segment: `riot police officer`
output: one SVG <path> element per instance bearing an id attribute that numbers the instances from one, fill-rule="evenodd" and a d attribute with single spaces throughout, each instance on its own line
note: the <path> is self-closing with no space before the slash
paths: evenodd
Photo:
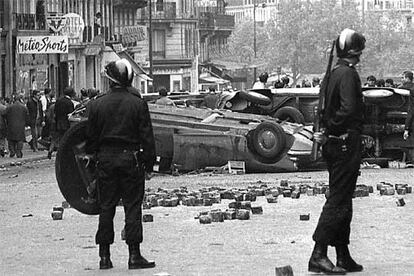
<path id="1" fill-rule="evenodd" d="M 325 106 L 321 124 L 324 128 L 324 132 L 317 132 L 313 135 L 315 140 L 322 143 L 322 152 L 327 164 L 329 175 L 329 193 L 318 222 L 313 238 L 315 246 L 309 261 L 309 271 L 331 274 L 343 274 L 350 272 L 362 271 L 363 267 L 355 262 L 349 252 L 348 248 L 352 215 L 352 197 L 355 189 L 361 161 L 360 144 L 360 136 L 364 115 L 364 106 L 360 78 L 354 66 L 360 61 L 360 56 L 365 46 L 365 39 L 363 35 L 350 29 L 344 29 L 336 40 L 336 51 L 338 60 L 331 73 L 327 85 Z M 329 245 L 336 247 L 337 259 L 335 267 L 327 256 L 327 249 Z"/>
<path id="2" fill-rule="evenodd" d="M 97 161 L 97 176 L 98 200 L 100 209 L 98 230 L 96 234 L 96 242 L 99 246 L 100 269 L 108 269 L 113 267 L 110 257 L 110 246 L 114 241 L 114 231 L 113 220 L 117 204 L 121 198 L 123 203 L 125 215 L 125 228 L 126 242 L 129 248 L 129 258 L 128 265 L 129 269 L 151 268 L 155 266 L 155 262 L 146 260 L 141 254 L 140 245 L 143 239 L 142 228 L 142 211 L 141 206 L 144 194 L 145 178 L 149 179 L 152 172 L 155 159 L 155 144 L 150 116 L 147 104 L 131 86 L 133 75 L 131 64 L 125 59 L 109 63 L 105 68 L 105 74 L 111 84 L 108 92 L 91 102 L 89 108 L 86 149 L 87 154 L 95 154 Z"/>

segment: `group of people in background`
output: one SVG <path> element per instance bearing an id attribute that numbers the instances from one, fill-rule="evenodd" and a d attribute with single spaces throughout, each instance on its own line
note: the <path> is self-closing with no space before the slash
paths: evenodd
<path id="1" fill-rule="evenodd" d="M 36 90 L 31 90 L 26 100 L 24 91 L 13 94 L 11 98 L 4 99 L 0 99 L 0 156 L 4 158 L 7 154 L 11 157 L 23 158 L 23 154 L 22 150 L 25 141 L 29 144 L 31 149 L 35 152 L 39 150 L 39 144 L 48 151 L 47 157 L 51 160 L 53 152 L 57 150 L 61 138 L 70 127 L 70 123 L 68 119 L 68 114 L 74 111 L 77 105 L 86 103 L 99 94 L 99 90 L 94 88 L 86 89 L 82 89 L 79 98 L 73 88 L 69 87 L 64 89 L 61 97 L 55 100 L 55 95 L 51 89 L 46 88 L 42 91 Z M 31 141 L 26 141 L 26 127 L 30 127 Z"/>

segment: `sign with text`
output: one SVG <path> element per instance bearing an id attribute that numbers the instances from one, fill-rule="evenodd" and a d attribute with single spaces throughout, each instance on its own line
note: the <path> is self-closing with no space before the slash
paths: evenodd
<path id="1" fill-rule="evenodd" d="M 145 41 L 147 38 L 147 27 L 144 25 L 137 25 L 135 26 L 129 26 L 123 27 L 121 31 L 122 37 L 122 44 L 126 45 L 127 44 L 141 41 Z"/>
<path id="2" fill-rule="evenodd" d="M 217 7 L 217 0 L 196 0 L 196 3 L 198 7 Z"/>
<path id="3" fill-rule="evenodd" d="M 68 36 L 18 36 L 16 42 L 17 54 L 45 54 L 68 53 L 69 46 L 68 43 Z"/>
<path id="4" fill-rule="evenodd" d="M 61 31 L 66 25 L 67 18 L 63 16 L 48 16 L 46 19 L 47 26 L 55 33 L 57 33 Z"/>
<path id="5" fill-rule="evenodd" d="M 73 13 L 68 13 L 70 14 L 65 14 L 64 17 L 66 18 L 66 22 L 65 26 L 61 29 L 61 34 L 67 36 L 71 39 L 76 39 L 80 38 L 83 33 L 84 28 L 85 26 L 84 22 L 82 18 L 79 14 Z"/>

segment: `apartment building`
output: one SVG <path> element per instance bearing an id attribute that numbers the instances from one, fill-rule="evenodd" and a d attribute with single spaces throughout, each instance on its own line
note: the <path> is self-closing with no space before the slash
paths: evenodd
<path id="1" fill-rule="evenodd" d="M 137 10 L 146 5 L 146 1 L 142 0 L 0 0 L 0 21 L 2 25 L 0 39 L 0 97 L 8 97 L 18 91 L 23 91 L 27 94 L 32 89 L 42 89 L 49 87 L 59 96 L 65 87 L 72 86 L 77 92 L 82 88 L 95 87 L 99 89 L 105 89 L 107 82 L 103 75 L 103 66 L 110 61 L 106 58 L 111 50 L 111 45 L 119 42 L 138 37 L 140 29 L 135 28 Z M 134 66 L 139 76 L 141 72 L 138 66 Z M 111 55 L 115 59 L 120 56 Z"/>

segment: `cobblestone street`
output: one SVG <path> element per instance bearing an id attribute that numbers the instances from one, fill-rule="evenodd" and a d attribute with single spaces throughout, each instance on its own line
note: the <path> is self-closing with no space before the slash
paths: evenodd
<path id="1" fill-rule="evenodd" d="M 102 272 L 98 268 L 98 249 L 94 241 L 98 217 L 84 215 L 73 209 L 65 209 L 62 220 L 53 221 L 51 217 L 52 207 L 61 205 L 64 200 L 58 188 L 54 173 L 54 159 L 24 163 L 17 166 L 5 166 L 0 172 L 0 211 L 2 219 L 1 231 L 0 268 L 2 275 L 174 275 L 275 275 L 275 267 L 291 265 L 295 275 L 307 275 L 307 262 L 313 247 L 312 235 L 325 199 L 324 195 L 308 196 L 304 194 L 298 199 L 278 197 L 278 203 L 268 204 L 263 196 L 251 205 L 263 207 L 263 215 L 251 215 L 250 220 L 234 220 L 204 225 L 194 218 L 199 212 L 215 209 L 227 209 L 230 199 L 209 207 L 154 207 L 143 212 L 154 216 L 154 222 L 144 223 L 144 242 L 141 248 L 145 257 L 156 260 L 155 269 L 132 271 L 127 270 L 128 250 L 120 235 L 124 219 L 122 207 L 118 207 L 115 222 L 116 240 L 111 249 L 114 269 Z M 352 226 L 350 250 L 356 261 L 364 265 L 364 271 L 354 275 L 414 275 L 414 240 L 412 224 L 414 220 L 414 194 L 387 196 L 380 196 L 375 185 L 381 181 L 393 183 L 406 183 L 412 186 L 413 169 L 365 169 L 358 183 L 374 186 L 374 192 L 368 196 L 354 199 L 354 216 Z M 170 189 L 186 186 L 189 191 L 211 186 L 245 188 L 260 181 L 270 186 L 278 186 L 282 178 L 295 183 L 327 181 L 327 172 L 322 172 L 277 174 L 219 175 L 204 174 L 173 177 L 157 175 L 147 183 L 147 187 Z M 397 207 L 396 199 L 403 196 L 406 206 Z M 301 214 L 310 214 L 310 221 L 298 220 Z M 329 256 L 335 261 L 334 249 L 330 247 Z"/>

